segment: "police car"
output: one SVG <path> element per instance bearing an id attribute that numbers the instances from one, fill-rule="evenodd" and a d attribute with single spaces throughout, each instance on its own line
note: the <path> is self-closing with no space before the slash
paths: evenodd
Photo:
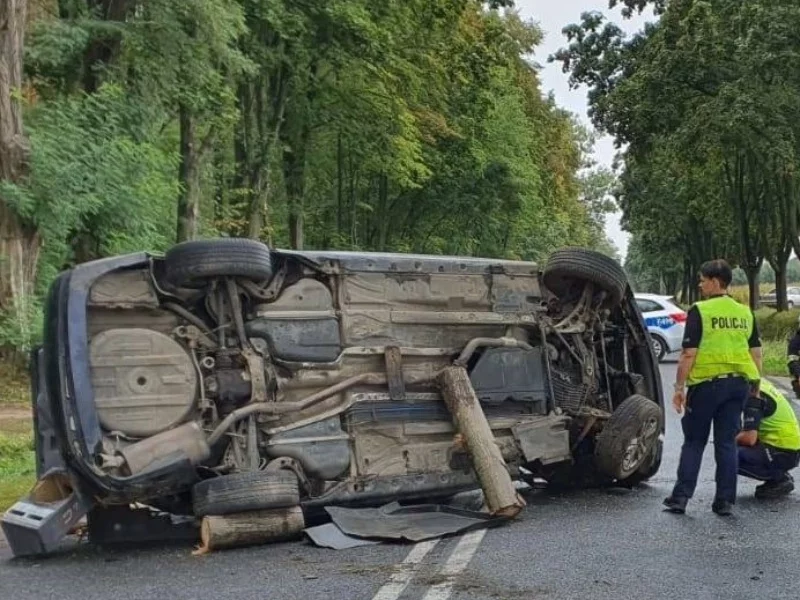
<path id="1" fill-rule="evenodd" d="M 642 293 L 634 295 L 636 302 L 643 315 L 647 329 L 650 334 L 654 352 L 660 361 L 668 354 L 681 349 L 687 315 L 685 311 L 676 305 L 673 297 L 669 296 Z"/>

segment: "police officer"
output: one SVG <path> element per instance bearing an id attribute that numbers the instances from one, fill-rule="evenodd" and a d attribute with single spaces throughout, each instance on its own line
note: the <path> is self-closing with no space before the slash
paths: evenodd
<path id="1" fill-rule="evenodd" d="M 794 335 L 789 339 L 787 351 L 788 369 L 791 376 L 791 384 L 796 397 L 800 399 L 800 318 L 798 318 L 798 328 Z"/>
<path id="2" fill-rule="evenodd" d="M 736 437 L 741 425 L 741 415 L 750 392 L 758 390 L 761 368 L 761 344 L 753 313 L 726 294 L 732 278 L 732 270 L 725 260 L 712 260 L 701 265 L 699 287 L 703 300 L 695 304 L 688 312 L 682 351 L 674 389 L 673 404 L 678 414 L 684 414 L 681 422 L 684 435 L 676 481 L 671 495 L 663 503 L 672 512 L 684 514 L 688 500 L 694 495 L 705 446 L 713 423 L 716 469 L 716 494 L 711 508 L 715 513 L 722 516 L 730 515 L 735 502 L 738 469 Z M 683 392 L 688 383 L 688 393 Z"/>
<path id="3" fill-rule="evenodd" d="M 749 397 L 745 407 L 742 431 L 737 436 L 736 440 L 739 447 L 739 474 L 751 478 L 765 482 L 755 488 L 755 496 L 762 499 L 779 497 L 791 493 L 794 488 L 793 477 L 787 472 L 800 464 L 800 425 L 792 407 L 787 399 L 767 380 L 763 379 L 760 384 L 760 395 Z"/>

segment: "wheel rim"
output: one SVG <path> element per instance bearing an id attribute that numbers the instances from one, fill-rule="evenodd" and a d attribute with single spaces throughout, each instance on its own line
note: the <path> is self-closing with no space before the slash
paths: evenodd
<path id="1" fill-rule="evenodd" d="M 634 472 L 638 469 L 647 457 L 652 448 L 652 440 L 657 436 L 658 430 L 658 419 L 654 417 L 645 421 L 640 428 L 636 436 L 631 439 L 626 449 L 622 464 L 622 469 L 624 473 Z"/>
<path id="2" fill-rule="evenodd" d="M 661 357 L 663 352 L 663 346 L 660 340 L 656 337 L 652 337 L 652 346 L 655 353 L 657 357 Z"/>

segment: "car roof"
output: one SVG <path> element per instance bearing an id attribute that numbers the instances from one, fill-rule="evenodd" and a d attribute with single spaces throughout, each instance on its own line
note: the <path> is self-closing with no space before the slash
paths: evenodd
<path id="1" fill-rule="evenodd" d="M 673 302 L 675 296 L 667 295 L 655 294 L 647 293 L 635 293 L 634 296 L 636 298 L 667 301 Z"/>

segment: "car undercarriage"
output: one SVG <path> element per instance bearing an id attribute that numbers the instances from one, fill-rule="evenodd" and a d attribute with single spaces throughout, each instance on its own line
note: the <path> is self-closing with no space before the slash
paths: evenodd
<path id="1" fill-rule="evenodd" d="M 511 479 L 545 478 L 551 485 L 594 485 L 609 481 L 631 486 L 652 476 L 660 466 L 663 401 L 655 356 L 623 271 L 613 259 L 577 247 L 554 252 L 544 267 L 521 261 L 395 254 L 275 250 L 253 240 L 225 238 L 182 243 L 160 257 L 143 253 L 86 263 L 60 275 L 49 291 L 43 346 L 34 353 L 34 399 L 39 486 L 6 513 L 2 525 L 16 554 L 43 552 L 69 525 L 62 515 L 67 507 L 80 517 L 94 508 L 143 504 L 171 513 L 202 517 L 270 510 L 314 511 L 326 506 L 363 506 L 446 497 L 479 484 L 469 447 L 442 397 L 441 374 L 450 365 L 464 368 Z"/>

